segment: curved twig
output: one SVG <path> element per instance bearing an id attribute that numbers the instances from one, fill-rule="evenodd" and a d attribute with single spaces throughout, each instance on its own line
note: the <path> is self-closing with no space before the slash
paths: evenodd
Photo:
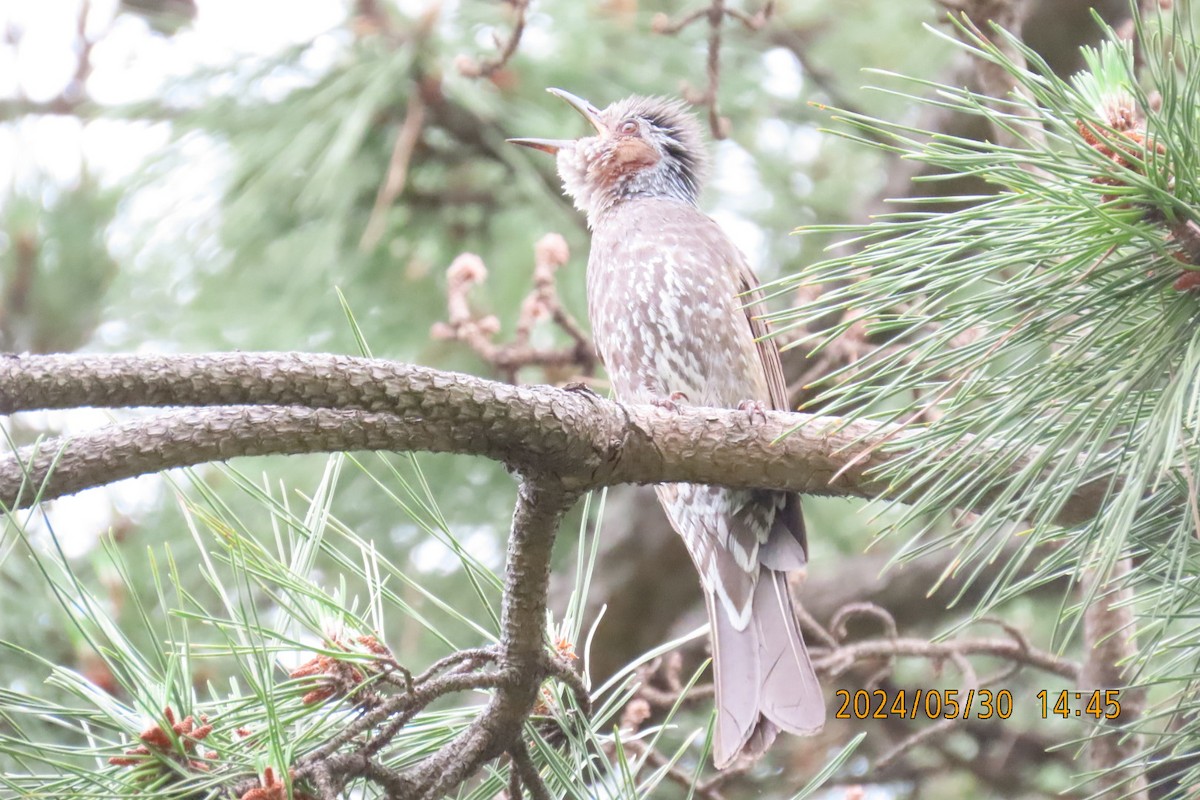
<path id="1" fill-rule="evenodd" d="M 462 55 L 455 61 L 460 73 L 469 78 L 489 77 L 506 65 L 515 54 L 524 32 L 526 24 L 526 14 L 530 0 L 505 0 L 513 8 L 515 15 L 513 27 L 509 34 L 503 41 L 496 37 L 496 42 L 499 52 L 496 56 L 479 61 L 469 56 Z"/>
<path id="2" fill-rule="evenodd" d="M 813 662 L 817 671 L 826 674 L 839 675 L 858 661 L 875 658 L 918 657 L 938 659 L 952 659 L 969 655 L 990 655 L 1025 664 L 1073 681 L 1079 678 L 1080 665 L 1049 653 L 1022 646 L 1008 639 L 961 639 L 945 642 L 930 642 L 925 640 L 906 638 L 889 638 L 868 640 L 839 646 L 836 650 L 814 653 Z"/>

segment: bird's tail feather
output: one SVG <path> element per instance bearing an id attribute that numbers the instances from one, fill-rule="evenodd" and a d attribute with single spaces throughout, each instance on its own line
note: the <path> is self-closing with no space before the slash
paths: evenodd
<path id="1" fill-rule="evenodd" d="M 711 596 L 706 597 L 713 640 L 717 717 L 714 741 L 714 762 L 718 768 L 725 768 L 741 755 L 759 757 L 771 743 L 780 729 L 799 734 L 813 734 L 820 730 L 825 720 L 824 700 L 794 615 L 785 573 L 764 568 L 755 588 L 750 624 L 739 632 Z"/>

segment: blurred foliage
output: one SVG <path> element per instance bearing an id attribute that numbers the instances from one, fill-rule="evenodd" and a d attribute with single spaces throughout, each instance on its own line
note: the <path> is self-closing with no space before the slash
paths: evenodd
<path id="1" fill-rule="evenodd" d="M 75 670 L 61 652 L 4 643 L 8 661 L 46 675 L 44 687 L 15 681 L 1 689 L 0 784 L 16 796 L 125 797 L 135 785 L 139 796 L 166 798 L 228 797 L 228 784 L 272 770 L 279 776 L 370 707 L 370 700 L 348 704 L 336 693 L 322 694 L 320 677 L 301 669 L 324 655 L 357 665 L 373 682 L 360 687 L 364 697 L 394 695 L 366 643 L 413 667 L 411 644 L 423 637 L 438 655 L 497 643 L 502 578 L 445 526 L 437 500 L 412 461 L 409 475 L 378 463 L 371 470 L 341 454 L 326 459 L 324 474 L 309 500 L 297 500 L 289 486 L 260 486 L 232 468 L 219 471 L 229 484 L 219 493 L 193 475 L 192 497 L 181 502 L 180 513 L 192 540 L 147 548 L 148 581 L 134 574 L 143 557 L 106 540 L 88 568 L 75 565 L 58 547 L 38 548 L 20 523 L 8 525 L 8 534 L 27 554 L 39 591 L 67 635 L 91 656 Z M 535 762 L 556 795 L 582 799 L 650 796 L 694 743 L 703 743 L 699 759 L 688 758 L 698 778 L 707 770 L 708 730 L 693 730 L 680 738 L 673 729 L 674 708 L 660 724 L 644 730 L 648 744 L 672 755 L 642 773 L 647 757 L 614 747 L 612 728 L 635 691 L 636 668 L 681 643 L 668 642 L 592 689 L 593 713 L 585 718 L 567 688 L 546 682 L 540 711 L 527 727 Z M 441 597 L 428 590 L 427 575 L 414 575 L 381 555 L 375 541 L 362 538 L 333 513 L 333 502 L 340 473 L 348 461 L 380 488 L 392 512 L 405 517 L 453 553 L 453 561 L 473 590 Z M 421 712 L 374 759 L 388 769 L 410 767 L 464 730 L 481 708 L 474 692 L 462 702 Z M 547 624 L 548 637 L 583 642 L 584 628 L 578 594 L 559 619 Z M 477 800 L 495 797 L 507 784 L 506 767 L 492 770 L 459 796 Z M 574 560 L 577 585 L 585 591 L 595 564 L 595 535 L 584 538 Z M 360 778 L 346 786 L 352 796 L 373 796 L 371 783 Z M 239 516 L 226 500 L 235 496 L 254 506 L 255 515 Z M 852 750 L 847 747 L 824 774 L 828 777 Z M 196 733 L 194 741 L 162 734 L 175 726 L 177 734 Z"/>
<path id="2" fill-rule="evenodd" d="M 1194 760 L 1200 729 L 1192 710 L 1197 685 L 1194 574 L 1197 563 L 1200 384 L 1200 315 L 1195 294 L 1200 251 L 1191 232 L 1200 230 L 1200 113 L 1200 50 L 1192 17 L 1183 12 L 1147 19 L 1138 36 L 1147 68 L 1137 73 L 1133 46 L 1111 31 L 1101 47 L 1084 50 L 1086 69 L 1068 79 L 1057 77 L 1037 54 L 1009 34 L 962 25 L 960 32 L 973 53 L 1004 68 L 1017 90 L 1000 102 L 954 86 L 933 85 L 938 103 L 987 120 L 995 140 L 963 140 L 851 113 L 842 114 L 845 135 L 904 153 L 906 157 L 986 181 L 997 193 L 949 212 L 908 210 L 839 230 L 860 246 L 854 255 L 822 261 L 782 281 L 786 287 L 821 280 L 839 288 L 776 316 L 783 330 L 849 310 L 841 325 L 809 337 L 828 347 L 853 323 L 886 342 L 848 369 L 825 377 L 824 398 L 829 411 L 900 423 L 904 452 L 878 471 L 909 505 L 905 521 L 936 520 L 941 509 L 972 508 L 952 530 L 935 522 L 905 538 L 904 549 L 912 557 L 942 547 L 956 550 L 956 567 L 975 575 L 981 564 L 1005 559 L 1009 520 L 1022 520 L 1023 546 L 994 574 L 975 615 L 1067 575 L 1080 587 L 1055 614 L 1054 638 L 1067 643 L 1118 587 L 1136 625 L 1136 645 L 1122 665 L 1151 691 L 1146 718 L 1131 715 L 1121 729 L 1145 734 L 1145 744 L 1127 757 L 1139 770 L 1154 762 L 1165 785 L 1194 786 L 1200 775 Z M 1086 519 L 1063 523 L 1062 511 L 1089 485 L 1100 510 Z M 924 103 L 929 83 L 887 75 L 899 94 Z M 1088 576 L 1110 575 L 1122 560 L 1132 565 L 1105 587 Z"/>
<path id="3" fill-rule="evenodd" d="M 103 309 L 96 301 L 104 296 L 118 274 L 118 264 L 106 248 L 105 231 L 111 223 L 119 197 L 118 192 L 99 188 L 93 180 L 83 179 L 80 184 L 65 191 L 46 178 L 27 191 L 10 195 L 5 201 L 0 240 L 4 254 L 0 264 L 0 349 L 13 352 L 68 352 L 86 344 L 103 318 Z"/>
<path id="4" fill-rule="evenodd" d="M 509 136 L 565 136 L 580 133 L 580 120 L 542 90 L 558 85 L 602 105 L 631 93 L 672 94 L 704 84 L 706 27 L 698 23 L 671 37 L 650 33 L 653 15 L 691 11 L 684 2 L 544 0 L 533 4 L 516 57 L 486 80 L 460 75 L 456 59 L 491 57 L 513 22 L 508 4 L 478 0 L 325 4 L 340 10 L 340 22 L 283 47 L 200 58 L 220 35 L 203 28 L 205 3 L 125 2 L 108 30 L 151 56 L 122 68 L 145 71 L 177 51 L 192 62 L 138 103 L 77 102 L 77 86 L 49 111 L 77 116 L 86 131 L 118 124 L 128 137 L 48 156 L 84 164 L 73 178 L 38 167 L 32 142 L 50 118 L 7 109 L 0 126 L 18 163 L 0 197 L 0 351 L 289 349 L 357 353 L 357 342 L 336 295 L 340 288 L 375 355 L 482 373 L 488 367 L 463 346 L 430 339 L 430 325 L 445 318 L 445 268 L 463 250 L 481 253 L 490 275 L 472 299 L 510 331 L 531 279 L 534 243 L 548 230 L 563 233 L 572 248 L 573 262 L 559 273 L 562 299 L 576 318 L 584 318 L 585 226 L 561 195 L 551 160 L 504 144 Z M 792 0 L 759 32 L 729 26 L 722 46 L 721 108 L 732 121 L 731 137 L 714 146 L 715 171 L 701 203 L 727 226 L 764 278 L 792 275 L 819 258 L 834 234 L 788 235 L 798 225 L 857 221 L 874 208 L 896 158 L 846 138 L 823 135 L 831 104 L 909 126 L 925 110 L 909 96 L 865 90 L 862 70 L 870 67 L 933 81 L 959 65 L 952 45 L 922 29 L 940 15 L 934 2 Z M 69 543 L 61 558 L 139 654 L 161 651 L 162 627 L 137 623 L 159 609 L 166 553 L 185 553 L 195 540 L 173 492 L 219 502 L 252 541 L 270 542 L 272 521 L 261 492 L 298 502 L 324 479 L 326 458 L 239 462 L 237 472 L 206 468 L 194 486 L 160 484 L 96 517 L 69 501 L 50 505 L 47 519 L 21 517 L 26 540 L 6 532 L 0 551 L 0 639 L 34 648 L 45 662 L 0 651 L 11 689 L 31 694 L 55 663 L 107 685 L 97 643 L 81 633 L 29 560 L 24 542 L 41 554 L 56 541 Z M 367 467 L 341 473 L 329 507 L 339 523 L 416 581 L 393 589 L 413 611 L 387 619 L 387 639 L 414 666 L 436 659 L 445 646 L 414 622 L 418 615 L 438 615 L 431 597 L 469 597 L 462 562 L 432 531 L 451 532 L 488 570 L 500 569 L 514 483 L 496 464 L 454 457 L 369 457 Z M 807 506 L 816 560 L 861 551 L 879 525 L 844 501 L 818 501 Z M 381 236 L 364 239 L 404 121 L 419 106 L 425 119 L 400 194 L 383 209 Z M 179 594 L 207 605 L 217 594 L 193 556 L 172 568 Z M 1049 628 L 1053 602 L 1021 600 L 1005 608 L 1022 630 Z M 849 738 L 839 730 L 810 754 L 793 756 L 787 775 L 812 773 Z M 230 665 L 207 661 L 170 691 L 205 693 L 210 682 L 228 681 Z M 68 418 L 39 416 L 14 420 L 10 432 L 17 441 L 77 424 Z M 965 776 L 935 786 L 938 797 L 1006 796 Z M 142 162 L 126 175 L 105 169 L 118 155 L 145 146 Z M 125 712 L 159 713 L 151 702 L 113 688 Z M 396 496 L 427 497 L 432 486 L 437 507 L 401 511 Z M 313 562 L 331 582 L 339 572 L 327 551 Z M 581 514 L 564 524 L 564 563 Z M 275 20 L 247 13 L 267 41 Z M 786 797 L 799 787 L 765 785 L 766 796 Z M 302 5 L 276 4 L 279 13 L 305 15 Z M 1064 785 L 1050 766 L 1042 786 Z M 458 636 L 461 622 L 437 618 Z M 954 622 L 929 621 L 931 635 Z M 114 541 L 99 547 L 105 528 Z"/>

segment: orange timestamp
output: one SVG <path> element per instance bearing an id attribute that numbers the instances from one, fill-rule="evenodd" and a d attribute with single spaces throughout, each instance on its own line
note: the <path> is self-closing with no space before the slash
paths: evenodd
<path id="1" fill-rule="evenodd" d="M 1111 689 L 1107 690 L 1073 691 L 1064 689 L 1054 694 L 1044 689 L 1035 695 L 1041 702 L 1041 715 L 1044 720 L 1052 715 L 1068 718 L 1091 717 L 1095 719 L 1117 719 L 1121 712 L 1121 706 L 1119 700 L 1120 690 Z"/>
<path id="2" fill-rule="evenodd" d="M 941 690 L 935 689 L 897 690 L 890 693 L 882 689 L 852 691 L 840 688 L 834 694 L 843 701 L 834 718 L 855 720 L 906 718 L 947 719 L 1008 719 L 1013 711 L 1013 696 L 1009 690 L 970 689 L 966 690 L 951 689 Z"/>

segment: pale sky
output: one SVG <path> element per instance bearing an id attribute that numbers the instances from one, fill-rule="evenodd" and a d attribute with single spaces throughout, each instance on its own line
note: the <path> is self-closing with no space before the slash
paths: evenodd
<path id="1" fill-rule="evenodd" d="M 88 97 L 101 104 L 125 104 L 160 96 L 168 82 L 205 67 L 216 68 L 268 56 L 290 45 L 318 40 L 342 21 L 345 7 L 337 0 L 200 0 L 196 20 L 169 41 L 152 31 L 143 21 L 127 14 L 113 20 L 118 0 L 90 0 L 87 34 L 100 38 L 91 55 L 92 70 L 87 85 Z M 68 187 L 78 179 L 82 159 L 91 173 L 103 180 L 118 182 L 139 170 L 148 158 L 169 141 L 167 125 L 105 120 L 83 123 L 73 117 L 45 116 L 23 119 L 19 124 L 0 123 L 0 206 L 11 189 L 51 183 Z M 0 99 L 46 102 L 60 95 L 75 71 L 75 27 L 82 0 L 0 0 L 0 31 L 17 31 L 17 44 L 0 41 Z M 165 485 L 159 476 L 145 476 L 58 500 L 46 506 L 47 516 L 30 511 L 30 532 L 39 536 L 51 524 L 69 555 L 83 554 L 122 516 L 136 517 L 156 503 Z M 102 426 L 112 419 L 110 412 L 80 409 L 69 413 L 24 415 L 23 423 L 50 433 L 70 434 Z M 145 219 L 126 218 L 127 224 L 138 224 L 190 194 L 199 196 L 212 189 L 207 169 L 200 168 L 174 185 L 179 195 L 173 198 L 145 197 L 131 206 L 144 211 Z M 109 237 L 117 248 L 129 236 L 116 226 Z"/>

